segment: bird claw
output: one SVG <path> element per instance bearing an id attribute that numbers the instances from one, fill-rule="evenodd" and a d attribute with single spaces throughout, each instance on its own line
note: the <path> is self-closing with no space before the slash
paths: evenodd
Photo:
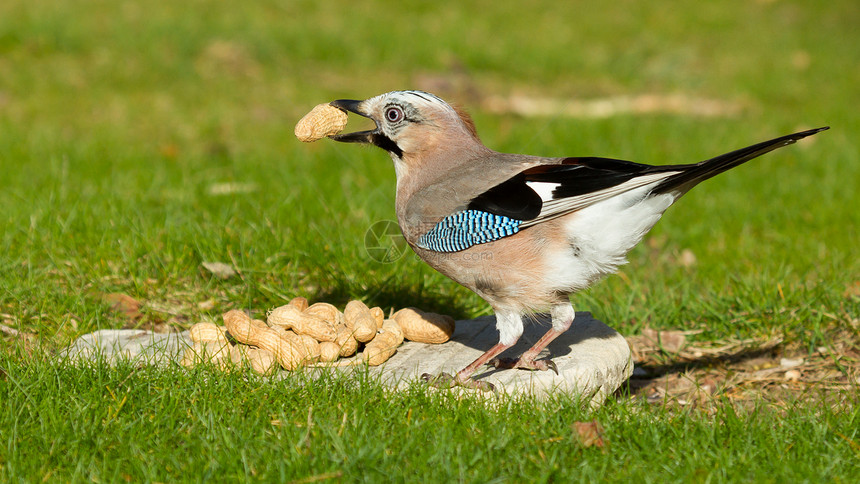
<path id="1" fill-rule="evenodd" d="M 431 386 L 437 388 L 451 388 L 456 386 L 454 376 L 446 372 L 443 372 L 437 375 L 432 375 L 428 373 L 421 374 L 421 379 L 426 382 Z"/>
<path id="2" fill-rule="evenodd" d="M 490 366 L 499 369 L 511 369 L 516 368 L 516 364 L 518 361 L 518 359 L 510 358 L 500 358 L 496 357 L 487 362 L 485 366 Z"/>
<path id="3" fill-rule="evenodd" d="M 487 365 L 500 369 L 520 369 L 546 371 L 551 369 L 557 375 L 559 374 L 557 365 L 553 360 L 549 359 L 542 360 L 526 359 L 522 357 L 518 359 L 510 358 L 494 358 L 487 363 Z"/>
<path id="4" fill-rule="evenodd" d="M 432 387 L 442 389 L 448 389 L 456 387 L 485 391 L 495 391 L 494 385 L 488 382 L 475 380 L 471 378 L 461 379 L 446 372 L 443 372 L 438 375 L 432 375 L 427 373 L 421 374 L 421 379 L 426 382 Z"/>

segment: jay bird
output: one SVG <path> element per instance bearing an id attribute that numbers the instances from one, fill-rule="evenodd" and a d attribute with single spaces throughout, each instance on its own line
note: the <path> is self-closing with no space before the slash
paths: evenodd
<path id="1" fill-rule="evenodd" d="M 436 270 L 478 294 L 494 308 L 500 342 L 455 375 L 422 376 L 437 386 L 462 386 L 490 391 L 493 385 L 471 378 L 481 366 L 557 371 L 551 360 L 537 359 L 546 346 L 571 326 L 575 314 L 568 295 L 587 287 L 626 262 L 626 256 L 676 200 L 700 182 L 754 158 L 829 128 L 812 129 L 776 138 L 694 164 L 653 166 L 615 159 L 592 157 L 546 157 L 499 153 L 482 145 L 470 116 L 436 96 L 422 91 L 394 91 L 364 100 L 336 100 L 330 105 L 372 119 L 377 126 L 371 130 L 329 136 L 336 141 L 370 143 L 389 152 L 396 172 L 396 215 L 404 238 L 417 255 Z M 525 316 L 548 309 L 551 314 L 552 326 L 534 345 L 517 359 L 501 359 L 496 356 L 515 344 L 523 333 Z"/>

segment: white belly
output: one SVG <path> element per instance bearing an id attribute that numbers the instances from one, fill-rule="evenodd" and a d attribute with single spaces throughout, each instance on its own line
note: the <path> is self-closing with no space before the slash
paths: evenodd
<path id="1" fill-rule="evenodd" d="M 570 292 L 584 289 L 601 277 L 616 272 L 617 268 L 627 262 L 626 255 L 660 219 L 664 211 L 678 198 L 679 194 L 665 194 L 653 195 L 643 198 L 650 190 L 651 186 L 645 186 L 595 204 L 563 218 L 563 225 L 569 244 L 561 247 L 555 247 L 545 254 L 548 266 L 554 268 L 548 275 L 548 283 L 562 292 Z"/>

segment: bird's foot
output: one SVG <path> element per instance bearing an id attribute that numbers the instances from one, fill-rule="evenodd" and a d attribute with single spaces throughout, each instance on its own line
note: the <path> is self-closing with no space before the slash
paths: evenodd
<path id="1" fill-rule="evenodd" d="M 464 378 L 457 375 L 453 375 L 443 372 L 438 375 L 431 375 L 427 373 L 422 374 L 421 378 L 431 386 L 442 389 L 460 387 L 484 391 L 495 391 L 494 385 L 488 382 L 475 380 L 469 377 Z"/>
<path id="2" fill-rule="evenodd" d="M 488 365 L 502 369 L 512 369 L 517 368 L 521 369 L 545 371 L 552 369 L 558 375 L 558 369 L 556 363 L 549 359 L 535 360 L 536 359 L 523 356 L 517 359 L 511 358 L 494 358 L 488 362 Z"/>

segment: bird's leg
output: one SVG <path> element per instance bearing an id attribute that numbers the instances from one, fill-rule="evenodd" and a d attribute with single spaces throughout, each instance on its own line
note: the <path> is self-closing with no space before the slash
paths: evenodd
<path id="1" fill-rule="evenodd" d="M 544 349 L 549 344 L 560 335 L 569 329 L 575 317 L 575 313 L 570 303 L 566 302 L 551 307 L 552 327 L 534 345 L 517 359 L 503 359 L 495 358 L 488 363 L 497 368 L 518 368 L 534 370 L 546 370 L 551 369 L 558 373 L 557 367 L 553 361 L 549 359 L 541 360 L 534 360 Z"/>
<path id="2" fill-rule="evenodd" d="M 500 332 L 500 342 L 481 355 L 477 359 L 460 371 L 453 375 L 444 372 L 438 375 L 423 374 L 421 378 L 434 386 L 441 388 L 448 388 L 459 386 L 486 391 L 494 390 L 494 386 L 488 382 L 473 380 L 472 376 L 476 371 L 502 352 L 516 344 L 523 331 L 521 316 L 517 313 L 496 311 L 497 327 Z"/>

